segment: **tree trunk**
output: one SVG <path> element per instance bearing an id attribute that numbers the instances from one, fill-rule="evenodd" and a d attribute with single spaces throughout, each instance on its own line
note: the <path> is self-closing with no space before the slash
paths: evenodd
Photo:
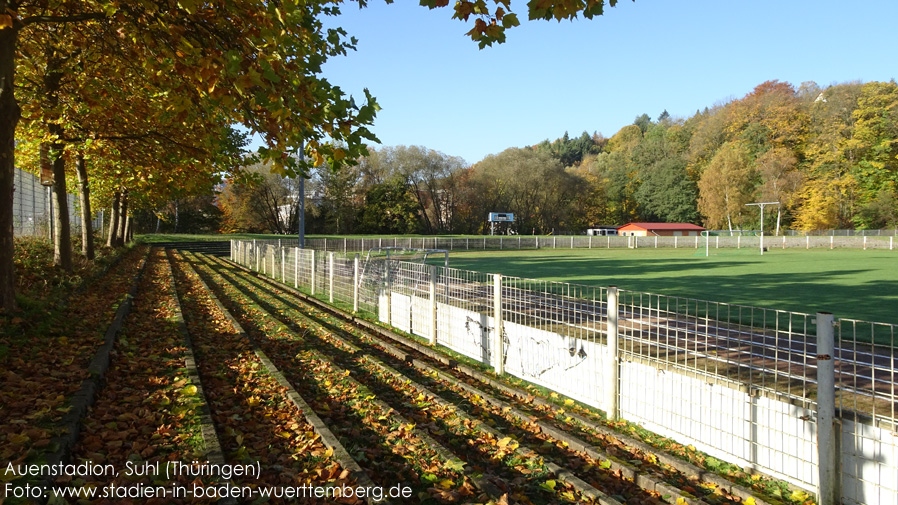
<path id="1" fill-rule="evenodd" d="M 79 181 L 79 192 L 81 207 L 82 241 L 82 254 L 89 260 L 93 260 L 95 256 L 93 240 L 92 217 L 90 202 L 90 191 L 85 160 L 82 152 L 77 155 L 76 165 Z"/>
<path id="2" fill-rule="evenodd" d="M 54 264 L 61 267 L 66 271 L 72 271 L 71 225 L 69 217 L 66 187 L 64 145 L 63 140 L 63 128 L 57 120 L 58 115 L 59 95 L 64 74 L 63 65 L 67 57 L 61 57 L 52 43 L 45 48 L 46 66 L 43 78 L 43 101 L 42 105 L 49 116 L 45 116 L 48 131 L 53 138 L 49 152 L 52 165 L 54 181 L 53 190 L 56 203 L 56 211 L 54 233 Z"/>
<path id="3" fill-rule="evenodd" d="M 115 243 L 116 247 L 122 247 L 125 242 L 125 231 L 126 221 L 128 214 L 128 196 L 126 191 L 123 190 L 119 201 L 120 206 L 119 215 L 119 224 Z"/>
<path id="4" fill-rule="evenodd" d="M 56 207 L 54 234 L 54 264 L 68 271 L 72 271 L 72 255 L 71 234 L 65 175 L 65 157 L 61 144 L 55 144 L 51 153 L 56 156 L 53 162 L 54 182 L 53 191 Z M 58 127 L 51 127 L 51 132 L 61 134 Z"/>
<path id="5" fill-rule="evenodd" d="M 119 206 L 121 195 L 117 190 L 114 194 L 114 198 L 111 207 L 109 230 L 107 238 L 107 247 L 115 247 L 116 245 L 119 216 Z"/>
<path id="6" fill-rule="evenodd" d="M 781 218 L 783 214 L 783 210 L 778 204 L 776 207 L 776 235 L 779 236 L 780 232 L 780 218 Z"/>
<path id="7" fill-rule="evenodd" d="M 13 203 L 15 168 L 15 129 L 22 113 L 14 95 L 14 83 L 16 44 L 18 32 L 16 28 L 0 29 L 0 310 L 11 311 L 16 308 L 14 288 L 15 284 L 13 210 Z M 5 12 L 9 4 L 3 0 L 0 4 L 0 11 Z"/>
<path id="8" fill-rule="evenodd" d="M 178 200 L 175 200 L 174 203 L 174 228 L 173 233 L 178 233 L 179 219 L 179 205 Z"/>
<path id="9" fill-rule="evenodd" d="M 130 243 L 133 237 L 133 231 L 132 224 L 133 226 L 133 221 L 131 216 L 127 216 L 125 220 L 124 243 Z"/>

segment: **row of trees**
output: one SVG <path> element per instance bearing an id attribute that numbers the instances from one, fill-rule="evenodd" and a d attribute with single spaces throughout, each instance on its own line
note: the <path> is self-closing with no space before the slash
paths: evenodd
<path id="1" fill-rule="evenodd" d="M 745 204 L 756 202 L 780 202 L 766 217 L 764 227 L 777 233 L 783 229 L 879 228 L 898 225 L 898 86 L 895 82 L 845 83 L 822 88 L 808 81 L 797 89 L 787 82 L 765 81 L 744 97 L 700 111 L 686 119 L 674 119 L 664 110 L 655 121 L 644 113 L 608 139 L 597 133 L 563 137 L 522 149 L 512 148 L 467 167 L 461 160 L 421 147 L 391 147 L 371 151 L 356 167 L 336 173 L 321 166 L 310 182 L 307 231 L 322 233 L 483 233 L 487 228 L 486 217 L 489 212 L 514 212 L 517 219 L 514 228 L 520 233 L 548 233 L 554 230 L 577 232 L 596 225 L 639 221 L 694 222 L 713 229 L 760 229 L 758 210 Z M 229 221 L 228 229 L 296 231 L 295 222 L 283 227 L 257 223 L 244 227 Z M 237 208 L 232 199 L 238 190 L 229 185 L 220 201 L 226 214 Z M 275 178 L 267 183 L 281 186 L 285 200 L 295 201 L 296 190 Z"/>
<path id="2" fill-rule="evenodd" d="M 369 129 L 379 106 L 367 92 L 361 105 L 321 76 L 321 67 L 328 59 L 354 49 L 356 41 L 340 28 L 325 29 L 321 19 L 338 14 L 341 0 L 318 0 L 307 2 L 262 2 L 239 0 L 223 3 L 165 0 L 123 2 L 111 0 L 0 0 L 0 310 L 15 309 L 13 179 L 16 166 L 42 173 L 42 179 L 53 185 L 57 208 L 55 264 L 64 269 L 72 268 L 70 229 L 65 210 L 67 185 L 77 184 L 85 217 L 97 205 L 112 208 L 111 245 L 119 244 L 127 232 L 129 211 L 155 209 L 211 190 L 221 175 L 228 174 L 238 183 L 241 141 L 230 126 L 238 123 L 263 137 L 266 144 L 257 155 L 275 173 L 297 176 L 325 163 L 336 169 L 361 157 L 366 141 L 377 141 Z M 454 2 L 453 18 L 474 22 L 468 35 L 482 47 L 505 40 L 505 30 L 519 24 L 507 0 Z M 570 19 L 581 13 L 588 18 L 602 13 L 603 4 L 548 1 L 529 7 L 530 19 Z M 421 1 L 428 8 L 445 7 L 448 1 Z M 84 247 L 90 247 L 90 221 L 86 221 Z M 304 148 L 308 164 L 290 154 Z"/>
<path id="3" fill-rule="evenodd" d="M 260 155 L 273 160 L 273 166 L 298 173 L 304 169 L 278 154 L 298 147 L 304 139 L 314 160 L 339 163 L 342 158 L 358 156 L 364 140 L 375 139 L 367 130 L 377 105 L 372 100 L 359 107 L 318 75 L 325 58 L 350 50 L 354 43 L 339 30 L 323 30 L 319 17 L 331 13 L 326 2 L 298 5 L 287 3 L 228 2 L 227 6 L 171 1 L 129 2 L 83 1 L 0 1 L 0 267 L 0 309 L 15 307 L 13 258 L 12 179 L 15 166 L 41 172 L 42 180 L 52 185 L 56 201 L 55 263 L 62 269 L 72 269 L 71 239 L 65 200 L 68 186 L 77 185 L 85 218 L 97 204 L 112 209 L 109 245 L 120 245 L 128 231 L 128 214 L 132 209 L 151 208 L 186 195 L 211 192 L 217 175 L 242 163 L 240 138 L 230 126 L 239 122 L 265 136 L 268 146 Z M 92 258 L 90 219 L 83 222 L 85 256 Z M 344 142 L 339 150 L 324 142 L 325 138 Z"/>

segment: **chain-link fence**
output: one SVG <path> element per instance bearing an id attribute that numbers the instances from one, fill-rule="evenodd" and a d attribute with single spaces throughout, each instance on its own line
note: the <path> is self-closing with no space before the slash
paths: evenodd
<path id="1" fill-rule="evenodd" d="M 14 178 L 15 191 L 13 197 L 13 223 L 15 236 L 41 236 L 52 238 L 55 214 L 58 210 L 49 187 L 41 186 L 39 177 L 16 168 Z M 73 234 L 81 230 L 81 217 L 78 198 L 71 194 L 67 194 L 69 220 Z M 103 216 L 101 211 L 93 222 L 93 229 L 102 231 Z"/>
<path id="2" fill-rule="evenodd" d="M 360 255 L 278 248 L 277 242 L 232 241 L 232 260 L 300 288 L 321 298 L 370 311 L 383 322 L 446 347 L 489 366 L 562 393 L 685 444 L 692 444 L 716 458 L 764 472 L 806 489 L 821 491 L 832 482 L 821 478 L 827 461 L 838 462 L 841 477 L 838 481 L 842 503 L 865 504 L 898 503 L 898 359 L 895 352 L 898 326 L 791 312 L 607 288 L 511 277 L 373 257 L 359 263 Z"/>

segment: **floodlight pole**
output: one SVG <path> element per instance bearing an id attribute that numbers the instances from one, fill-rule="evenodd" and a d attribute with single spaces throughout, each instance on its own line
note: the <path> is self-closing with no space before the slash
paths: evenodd
<path id="1" fill-rule="evenodd" d="M 300 250 L 305 248 L 305 222 L 304 193 L 305 195 L 304 184 L 305 179 L 304 174 L 300 174 L 299 189 L 299 201 L 298 246 Z M 300 162 L 304 162 L 304 143 L 301 142 L 299 153 L 299 158 Z"/>
<path id="2" fill-rule="evenodd" d="M 764 235 L 764 224 L 763 220 L 764 212 L 764 205 L 779 205 L 780 202 L 760 202 L 758 203 L 754 203 L 746 204 L 746 206 L 758 206 L 760 209 L 760 219 L 761 217 L 760 225 L 761 229 L 760 242 L 760 249 L 761 255 L 763 255 L 764 249 L 763 241 Z"/>

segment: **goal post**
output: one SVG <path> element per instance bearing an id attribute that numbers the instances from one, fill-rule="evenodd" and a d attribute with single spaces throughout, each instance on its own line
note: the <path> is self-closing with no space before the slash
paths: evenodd
<path id="1" fill-rule="evenodd" d="M 448 267 L 449 257 L 449 251 L 445 249 L 435 249 L 404 247 L 376 247 L 368 249 L 365 259 L 366 263 L 373 259 L 379 258 L 420 263 L 426 263 L 428 259 L 434 256 L 442 255 L 444 266 Z"/>

